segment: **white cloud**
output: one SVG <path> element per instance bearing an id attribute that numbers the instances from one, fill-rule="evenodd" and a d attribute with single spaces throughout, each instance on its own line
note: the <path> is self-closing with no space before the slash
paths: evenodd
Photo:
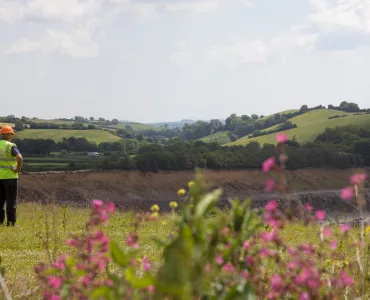
<path id="1" fill-rule="evenodd" d="M 184 66 L 188 65 L 195 55 L 193 51 L 189 49 L 186 43 L 182 42 L 183 43 L 179 43 L 177 47 L 178 48 L 176 52 L 175 52 L 169 57 L 169 61 L 174 64 L 178 66 Z"/>
<path id="2" fill-rule="evenodd" d="M 241 40 L 225 45 L 216 45 L 207 50 L 203 53 L 207 59 L 218 62 L 228 65 L 233 66 L 242 63 L 251 63 L 258 64 L 266 62 L 267 50 L 267 45 L 261 39 L 257 39 L 252 41 L 245 41 Z"/>
<path id="3" fill-rule="evenodd" d="M 25 38 L 15 42 L 7 49 L 6 53 L 11 54 L 27 53 L 36 51 L 46 55 L 55 52 L 72 57 L 96 57 L 98 54 L 98 46 L 94 41 L 89 31 L 84 29 L 78 29 L 71 33 L 62 32 L 49 29 L 43 37 L 35 41 Z"/>
<path id="4" fill-rule="evenodd" d="M 209 12 L 218 9 L 222 3 L 228 0 L 150 0 L 146 1 L 130 0 L 0 0 L 0 22 L 12 23 L 19 22 L 26 22 L 43 21 L 47 22 L 49 30 L 37 39 L 33 40 L 26 37 L 14 42 L 8 49 L 6 53 L 17 53 L 34 52 L 39 51 L 43 53 L 48 53 L 57 52 L 74 57 L 92 57 L 98 54 L 98 44 L 94 40 L 96 32 L 104 29 L 104 24 L 119 16 L 124 13 L 127 13 L 146 18 L 151 17 L 157 17 L 164 12 Z M 188 62 L 191 58 L 191 54 L 184 50 L 173 55 L 170 60 L 173 62 L 182 64 Z M 54 23 L 57 26 L 61 24 L 69 24 L 75 28 L 70 31 L 63 32 L 53 28 Z"/>
<path id="5" fill-rule="evenodd" d="M 358 37 L 358 33 L 366 34 L 370 39 L 370 1 L 366 0 L 311 0 L 313 11 L 301 25 L 293 26 L 288 30 L 280 35 L 264 41 L 260 39 L 232 41 L 222 45 L 216 45 L 205 51 L 204 54 L 208 59 L 228 65 L 233 65 L 247 63 L 265 63 L 272 57 L 280 56 L 280 60 L 286 61 L 288 55 L 295 51 L 304 51 L 309 52 L 317 49 L 317 46 L 320 41 L 320 48 L 333 50 L 342 49 L 346 49 L 358 46 L 358 43 L 365 42 L 369 39 L 362 39 Z M 334 34 L 338 43 L 333 47 L 325 47 L 325 41 L 329 36 Z M 353 39 L 349 41 L 349 32 L 357 33 Z M 343 35 L 342 42 L 338 35 Z M 337 45 L 341 41 L 343 45 Z M 332 39 L 328 39 L 330 44 Z"/>
<path id="6" fill-rule="evenodd" d="M 312 24 L 318 26 L 321 30 L 328 31 L 334 31 L 344 29 L 348 29 L 370 33 L 370 2 L 367 0 L 338 0 L 334 1 L 322 0 L 312 0 L 314 11 L 308 18 Z"/>

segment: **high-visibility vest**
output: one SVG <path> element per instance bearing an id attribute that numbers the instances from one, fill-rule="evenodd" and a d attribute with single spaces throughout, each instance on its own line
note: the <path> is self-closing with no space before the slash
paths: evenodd
<path id="1" fill-rule="evenodd" d="M 3 179 L 14 179 L 18 178 L 18 174 L 13 171 L 13 169 L 17 167 L 17 161 L 16 157 L 12 156 L 11 151 L 12 147 L 17 145 L 15 145 L 15 144 L 5 140 L 0 140 L 0 180 Z"/>

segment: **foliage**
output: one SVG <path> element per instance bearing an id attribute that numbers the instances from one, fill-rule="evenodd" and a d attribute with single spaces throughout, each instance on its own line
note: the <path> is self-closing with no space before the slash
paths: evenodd
<path id="1" fill-rule="evenodd" d="M 275 200 L 268 201 L 263 210 L 251 209 L 248 201 L 232 200 L 228 211 L 217 207 L 223 189 L 208 190 L 203 177 L 198 173 L 194 182 L 190 182 L 187 190 L 179 189 L 180 203 L 171 202 L 175 224 L 174 233 L 167 241 L 160 237 L 152 237 L 161 249 L 161 260 L 157 266 L 147 258 L 137 256 L 141 246 L 138 229 L 147 222 L 156 222 L 160 209 L 158 205 L 152 206 L 152 214 L 136 215 L 134 222 L 134 231 L 126 235 L 126 246 L 108 238 L 99 227 L 107 222 L 108 216 L 115 209 L 112 203 L 104 205 L 102 201 L 95 200 L 86 231 L 67 242 L 76 249 L 50 264 L 42 264 L 35 268 L 44 289 L 44 299 L 234 299 L 354 299 L 358 297 L 369 298 L 368 264 L 369 250 L 365 245 L 364 224 L 362 220 L 360 236 L 351 235 L 351 225 L 330 226 L 324 224 L 325 212 L 320 210 L 313 213 L 309 203 L 295 205 L 289 198 L 286 209 Z M 266 190 L 274 190 L 284 196 L 288 188 L 284 174 L 288 157 L 285 151 L 286 135 L 277 135 L 278 159 L 269 156 L 262 165 L 262 172 L 276 173 L 277 180 L 270 179 L 265 182 Z M 297 222 L 316 230 L 320 241 L 317 245 L 306 243 L 294 246 L 286 242 L 281 233 L 287 227 L 294 226 Z M 347 187 L 341 190 L 342 199 L 358 206 L 360 213 L 364 204 L 363 187 L 367 175 L 360 173 L 352 176 Z M 344 258 L 343 243 L 350 245 L 347 251 L 355 250 L 353 256 L 347 255 L 348 260 Z M 117 272 L 111 271 L 113 266 L 118 268 Z"/>

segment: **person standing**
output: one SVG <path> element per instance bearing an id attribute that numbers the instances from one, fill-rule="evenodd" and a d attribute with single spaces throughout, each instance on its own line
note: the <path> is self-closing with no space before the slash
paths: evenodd
<path id="1" fill-rule="evenodd" d="M 23 158 L 16 144 L 10 142 L 13 138 L 14 134 L 12 127 L 5 125 L 0 129 L 0 134 L 2 138 L 0 141 L 0 225 L 4 223 L 5 217 L 4 205 L 6 204 L 6 210 L 7 226 L 14 226 L 16 222 L 16 215 L 18 187 L 18 176 L 23 164 Z"/>

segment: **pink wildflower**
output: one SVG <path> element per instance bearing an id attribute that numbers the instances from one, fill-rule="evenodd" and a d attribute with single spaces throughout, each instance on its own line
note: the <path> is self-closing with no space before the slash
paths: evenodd
<path id="1" fill-rule="evenodd" d="M 107 210 L 109 213 L 113 213 L 115 209 L 115 207 L 114 203 L 110 202 L 107 204 Z"/>
<path id="2" fill-rule="evenodd" d="M 353 281 L 352 277 L 348 275 L 345 271 L 341 271 L 340 273 L 341 279 L 342 279 L 345 286 L 349 286 L 353 284 Z"/>
<path id="3" fill-rule="evenodd" d="M 94 200 L 93 199 L 92 204 L 94 208 L 99 208 L 103 206 L 103 201 L 99 200 Z"/>
<path id="4" fill-rule="evenodd" d="M 351 225 L 349 224 L 341 224 L 340 226 L 340 230 L 342 233 L 346 233 L 347 232 L 351 229 Z"/>
<path id="5" fill-rule="evenodd" d="M 303 206 L 305 206 L 306 211 L 312 211 L 313 207 L 308 203 L 307 203 Z"/>
<path id="6" fill-rule="evenodd" d="M 71 247 L 76 247 L 77 245 L 76 241 L 73 239 L 69 239 L 65 242 Z"/>
<path id="7" fill-rule="evenodd" d="M 277 237 L 276 231 L 274 230 L 270 232 L 263 232 L 261 233 L 261 237 L 262 241 L 266 243 L 269 242 L 275 241 Z"/>
<path id="8" fill-rule="evenodd" d="M 288 136 L 285 134 L 280 134 L 282 133 L 276 135 L 276 139 L 278 143 L 286 143 L 288 140 Z"/>
<path id="9" fill-rule="evenodd" d="M 271 202 L 270 200 L 266 206 L 265 204 L 265 209 L 267 212 L 271 212 L 275 211 L 278 207 L 278 202 L 275 200 L 271 200 Z"/>
<path id="10" fill-rule="evenodd" d="M 82 284 L 87 287 L 87 285 L 88 287 L 90 283 L 90 279 L 89 276 L 85 275 L 82 279 Z"/>
<path id="11" fill-rule="evenodd" d="M 216 258 L 216 262 L 218 265 L 222 265 L 224 261 L 223 260 L 222 256 L 220 255 L 219 254 Z"/>
<path id="12" fill-rule="evenodd" d="M 247 266 L 250 267 L 254 264 L 254 260 L 252 256 L 247 256 L 245 259 Z"/>
<path id="13" fill-rule="evenodd" d="M 276 274 L 271 277 L 271 286 L 274 291 L 275 289 L 275 291 L 280 289 L 282 285 L 282 279 L 280 275 L 278 274 Z"/>
<path id="14" fill-rule="evenodd" d="M 243 244 L 243 248 L 246 252 L 250 247 L 250 241 L 244 241 Z"/>
<path id="15" fill-rule="evenodd" d="M 337 247 L 338 242 L 336 241 L 338 240 L 334 239 L 330 241 L 329 244 L 330 249 L 335 250 Z"/>
<path id="16" fill-rule="evenodd" d="M 62 298 L 58 295 L 51 295 L 49 298 L 49 300 L 59 300 Z"/>
<path id="17" fill-rule="evenodd" d="M 301 294 L 300 292 L 299 299 L 300 300 L 310 300 L 309 294 L 306 292 L 302 292 Z"/>
<path id="18" fill-rule="evenodd" d="M 106 279 L 105 282 L 106 285 L 110 287 L 114 286 L 113 285 L 113 283 L 110 279 Z"/>
<path id="19" fill-rule="evenodd" d="M 332 229 L 328 227 L 325 227 L 323 230 L 323 236 L 326 238 L 330 237 L 332 234 Z"/>
<path id="20" fill-rule="evenodd" d="M 269 249 L 265 248 L 263 248 L 260 253 L 261 258 L 267 257 L 271 255 L 271 251 Z"/>
<path id="21" fill-rule="evenodd" d="M 229 262 L 227 262 L 223 267 L 223 271 L 227 273 L 233 273 L 234 269 L 233 265 Z"/>
<path id="22" fill-rule="evenodd" d="M 135 248 L 138 248 L 138 244 L 136 239 L 130 232 L 127 236 L 126 241 L 126 243 L 129 247 L 137 249 Z"/>
<path id="23" fill-rule="evenodd" d="M 263 172 L 267 172 L 271 170 L 275 165 L 276 160 L 275 159 L 274 157 L 271 157 L 269 158 L 265 161 L 263 162 L 262 167 Z"/>
<path id="24" fill-rule="evenodd" d="M 148 258 L 146 257 L 145 256 L 142 260 L 143 267 L 144 271 L 148 272 L 149 271 L 151 270 L 151 264 Z"/>
<path id="25" fill-rule="evenodd" d="M 55 289 L 59 289 L 61 287 L 62 283 L 62 282 L 61 278 L 53 276 L 49 278 L 49 283 L 51 287 Z"/>
<path id="26" fill-rule="evenodd" d="M 326 214 L 324 210 L 320 210 L 316 211 L 315 215 L 317 220 L 322 221 L 325 219 Z"/>
<path id="27" fill-rule="evenodd" d="M 241 272 L 241 276 L 244 280 L 245 279 L 249 278 L 249 272 L 246 270 L 244 270 Z"/>
<path id="28" fill-rule="evenodd" d="M 155 289 L 156 288 L 152 285 L 151 285 L 147 287 L 147 290 L 151 293 L 153 293 Z"/>
<path id="29" fill-rule="evenodd" d="M 303 245 L 299 245 L 301 246 L 299 247 L 302 252 L 303 250 L 303 252 L 307 254 L 305 255 L 310 255 L 314 254 L 315 251 L 314 250 L 313 246 L 310 244 L 301 244 Z"/>
<path id="30" fill-rule="evenodd" d="M 363 173 L 361 174 L 355 174 L 350 177 L 350 182 L 351 184 L 355 184 L 359 185 L 361 184 L 366 180 L 367 176 L 367 175 Z"/>
<path id="31" fill-rule="evenodd" d="M 269 192 L 273 190 L 275 186 L 275 181 L 272 179 L 268 179 L 265 183 L 265 192 Z"/>
<path id="32" fill-rule="evenodd" d="M 343 189 L 342 189 L 340 193 L 342 199 L 345 200 L 350 200 L 353 196 L 353 188 L 351 187 L 347 187 Z"/>

